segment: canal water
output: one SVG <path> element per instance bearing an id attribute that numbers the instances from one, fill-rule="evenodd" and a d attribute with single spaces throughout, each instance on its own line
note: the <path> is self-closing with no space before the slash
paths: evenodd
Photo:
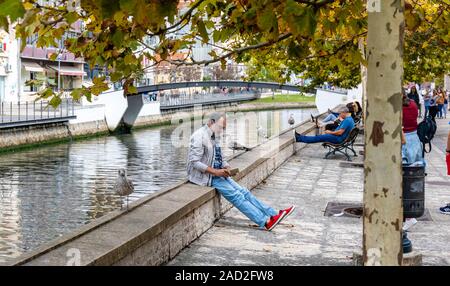
<path id="1" fill-rule="evenodd" d="M 185 170 L 188 139 L 191 133 L 203 123 L 199 120 L 161 127 L 136 130 L 130 134 L 101 137 L 61 144 L 47 146 L 0 155 L 0 264 L 3 263 L 73 230 L 120 207 L 122 199 L 112 192 L 119 168 L 126 169 L 135 186 L 135 192 L 130 197 L 130 202 L 183 180 L 186 175 Z M 232 142 L 251 147 L 288 128 L 288 118 L 292 113 L 297 124 L 318 112 L 314 109 L 263 111 L 239 113 L 227 113 L 227 126 L 224 145 L 229 146 Z M 224 148 L 225 157 L 237 152 L 229 148 Z"/>

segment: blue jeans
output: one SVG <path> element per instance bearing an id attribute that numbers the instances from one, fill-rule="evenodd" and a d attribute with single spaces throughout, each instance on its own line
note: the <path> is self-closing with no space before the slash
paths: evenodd
<path id="1" fill-rule="evenodd" d="M 413 132 L 405 133 L 406 144 L 402 145 L 402 163 L 408 165 L 418 162 L 422 162 L 425 160 L 424 159 L 422 155 L 422 146 L 423 146 L 417 134 L 417 130 Z"/>
<path id="2" fill-rule="evenodd" d="M 267 221 L 270 217 L 278 214 L 279 213 L 272 208 L 259 201 L 249 190 L 241 186 L 235 182 L 232 178 L 218 177 L 213 176 L 212 181 L 212 186 L 234 206 L 238 209 L 252 221 L 261 227 L 264 227 Z"/>
<path id="3" fill-rule="evenodd" d="M 443 115 L 443 109 L 444 105 L 442 104 L 438 104 L 438 117 L 441 117 L 442 119 Z"/>
<path id="4" fill-rule="evenodd" d="M 338 144 L 342 142 L 342 140 L 340 140 L 338 136 L 329 134 L 324 134 L 322 135 L 314 136 L 296 135 L 296 142 L 312 143 L 327 142 L 335 144 Z"/>
<path id="5" fill-rule="evenodd" d="M 430 106 L 425 106 L 425 112 L 424 117 L 426 118 L 429 113 L 429 110 Z"/>
<path id="6" fill-rule="evenodd" d="M 325 118 L 324 119 L 323 121 L 322 119 L 322 123 L 324 124 L 328 122 L 333 122 L 337 119 L 338 115 L 337 117 L 336 115 L 332 113 L 330 114 Z"/>

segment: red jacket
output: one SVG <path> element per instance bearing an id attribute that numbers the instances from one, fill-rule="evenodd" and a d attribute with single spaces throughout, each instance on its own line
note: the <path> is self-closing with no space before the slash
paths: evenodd
<path id="1" fill-rule="evenodd" d="M 407 133 L 412 132 L 417 130 L 418 122 L 417 124 L 418 112 L 418 108 L 416 104 L 413 100 L 410 100 L 409 105 L 407 106 L 403 106 L 403 129 L 405 133 Z"/>

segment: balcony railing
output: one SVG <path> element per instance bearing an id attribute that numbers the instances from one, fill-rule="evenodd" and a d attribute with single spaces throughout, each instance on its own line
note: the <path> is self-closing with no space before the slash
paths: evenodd
<path id="1" fill-rule="evenodd" d="M 24 49 L 21 54 L 21 57 L 45 60 L 50 60 L 50 55 L 54 53 L 58 53 L 56 48 L 39 48 L 35 46 L 27 45 Z M 74 54 L 69 52 L 63 51 L 65 52 L 61 52 L 60 59 L 61 61 L 74 62 L 78 62 L 82 63 L 84 59 L 78 58 L 76 58 Z"/>
<path id="2" fill-rule="evenodd" d="M 61 103 L 58 107 L 54 108 L 50 105 L 48 101 L 12 102 L 0 102 L 0 128 L 6 128 L 40 124 L 45 123 L 61 122 L 76 118 L 74 111 L 76 102 L 75 104 L 72 99 L 63 99 Z"/>

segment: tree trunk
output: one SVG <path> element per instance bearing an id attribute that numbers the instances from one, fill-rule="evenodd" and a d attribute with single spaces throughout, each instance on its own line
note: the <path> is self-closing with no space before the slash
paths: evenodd
<path id="1" fill-rule="evenodd" d="M 402 258 L 401 233 L 403 217 L 402 200 L 401 139 L 402 125 L 401 127 L 403 59 L 404 0 L 370 0 L 368 7 L 368 41 L 367 45 L 368 61 L 367 98 L 365 130 L 365 156 L 364 165 L 365 173 L 364 196 L 363 247 L 364 265 L 401 265 Z"/>

